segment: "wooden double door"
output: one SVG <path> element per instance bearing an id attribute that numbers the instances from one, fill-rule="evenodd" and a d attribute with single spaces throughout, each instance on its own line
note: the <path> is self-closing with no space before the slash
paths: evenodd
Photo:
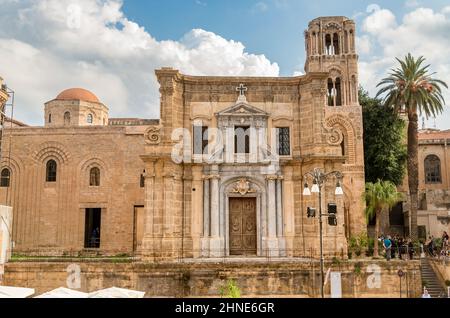
<path id="1" fill-rule="evenodd" d="M 257 205 L 256 198 L 230 198 L 229 205 L 229 215 L 230 219 L 229 223 L 230 239 L 230 255 L 235 256 L 257 256 L 257 218 L 256 220 Z"/>

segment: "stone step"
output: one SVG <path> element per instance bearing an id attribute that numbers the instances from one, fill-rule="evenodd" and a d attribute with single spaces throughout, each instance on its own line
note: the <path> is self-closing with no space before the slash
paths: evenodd
<path id="1" fill-rule="evenodd" d="M 422 280 L 426 282 L 426 287 L 431 297 L 436 298 L 441 296 L 444 295 L 445 291 L 442 286 L 436 274 L 430 264 L 428 259 L 422 259 L 421 262 L 421 270 Z"/>

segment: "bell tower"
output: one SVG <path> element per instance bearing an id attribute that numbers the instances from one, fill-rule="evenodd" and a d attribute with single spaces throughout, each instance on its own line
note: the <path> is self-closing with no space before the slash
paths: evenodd
<path id="1" fill-rule="evenodd" d="M 358 106 L 358 57 L 355 47 L 355 31 L 356 27 L 355 22 L 345 17 L 320 17 L 311 21 L 308 28 L 305 32 L 306 57 L 305 72 L 325 72 L 329 73 L 327 88 L 327 102 L 329 107 L 354 106 Z"/>

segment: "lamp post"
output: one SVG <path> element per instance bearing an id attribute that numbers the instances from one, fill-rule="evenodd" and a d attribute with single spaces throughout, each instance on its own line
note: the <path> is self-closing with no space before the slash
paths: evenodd
<path id="1" fill-rule="evenodd" d="M 341 184 L 343 177 L 342 173 L 337 171 L 326 173 L 322 172 L 319 168 L 315 168 L 313 171 L 306 173 L 303 177 L 305 184 L 303 194 L 305 196 L 311 196 L 312 193 L 317 193 L 319 196 L 319 220 L 320 242 L 320 263 L 321 285 L 321 297 L 324 298 L 324 267 L 323 244 L 323 222 L 322 217 L 327 214 L 322 214 L 322 191 L 324 183 L 331 177 L 335 177 L 337 179 L 337 183 L 335 191 L 335 195 L 339 196 L 343 195 L 343 190 Z M 311 178 L 313 181 L 313 185 L 311 189 L 309 189 L 308 178 Z"/>

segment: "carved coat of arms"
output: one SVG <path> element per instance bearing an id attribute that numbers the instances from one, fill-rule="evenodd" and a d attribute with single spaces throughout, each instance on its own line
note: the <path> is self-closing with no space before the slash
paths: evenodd
<path id="1" fill-rule="evenodd" d="M 243 196 L 249 193 L 255 193 L 256 191 L 256 190 L 251 188 L 250 183 L 249 181 L 245 179 L 241 179 L 236 183 L 234 189 L 230 192 L 234 193 L 238 193 L 242 195 Z"/>

